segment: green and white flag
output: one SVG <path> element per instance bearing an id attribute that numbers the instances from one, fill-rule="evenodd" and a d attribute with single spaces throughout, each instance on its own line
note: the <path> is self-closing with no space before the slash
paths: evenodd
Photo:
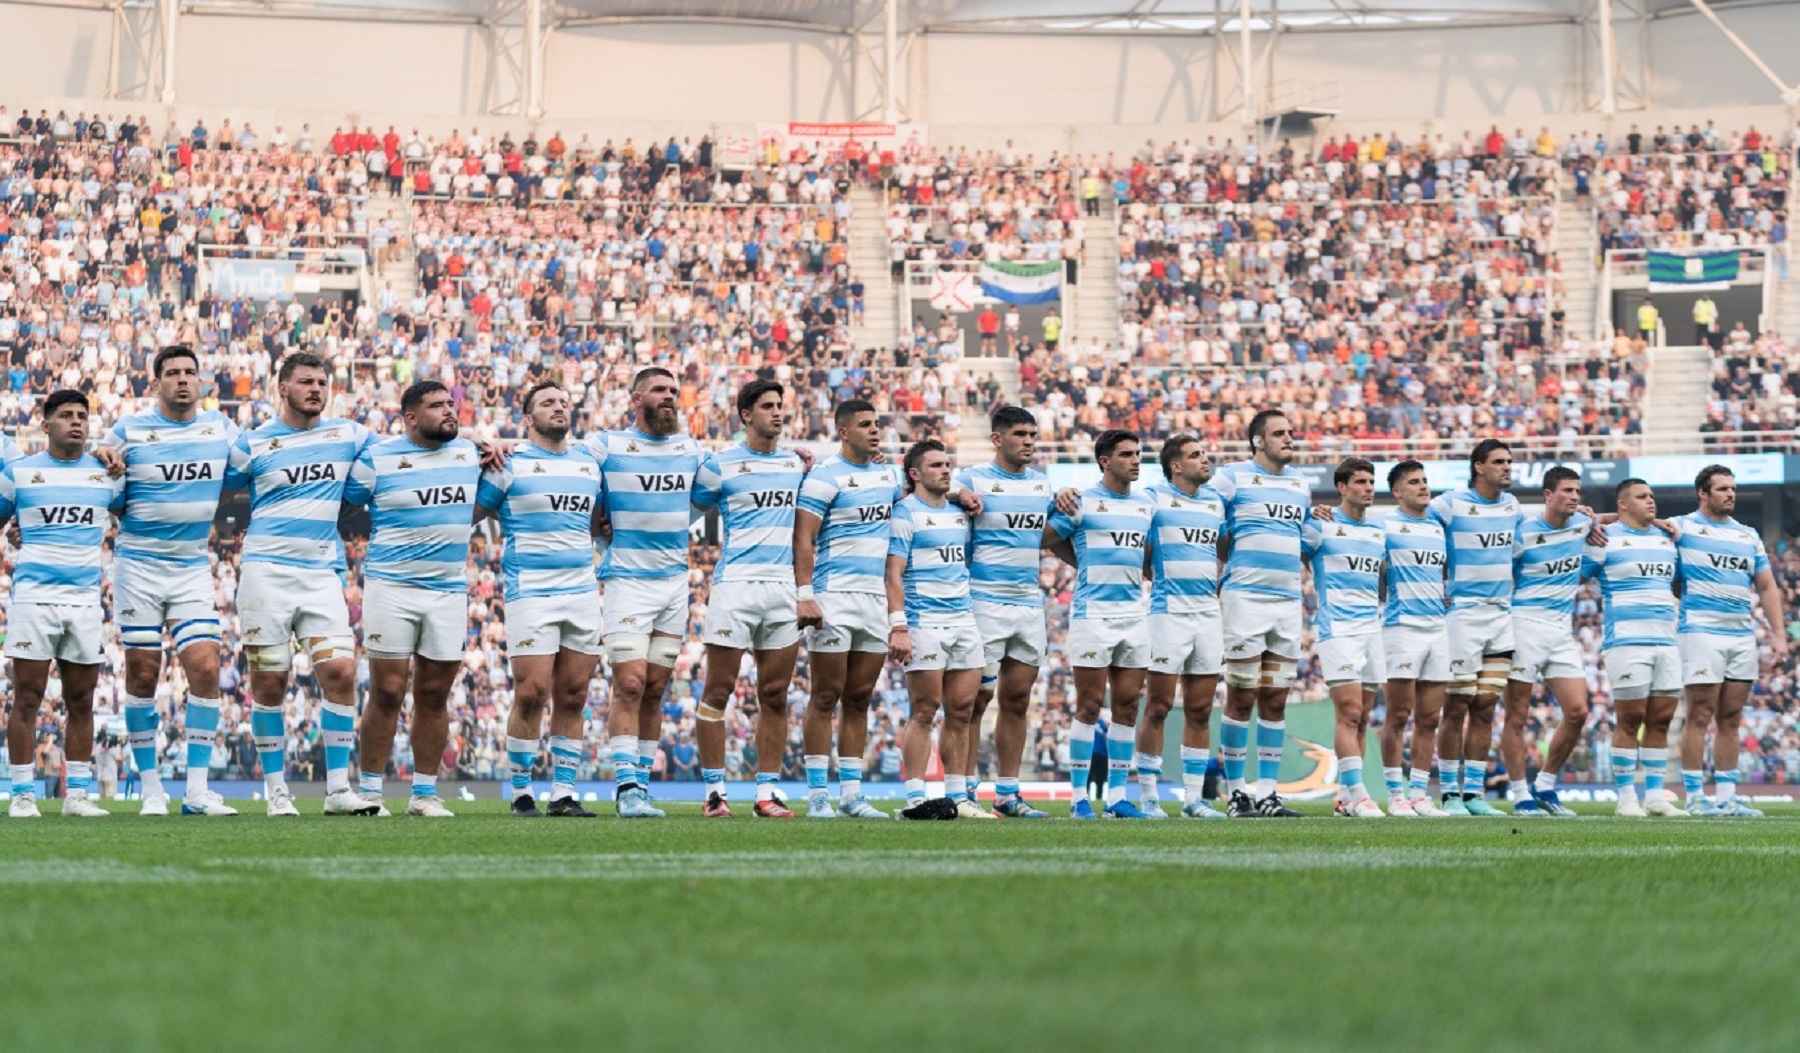
<path id="1" fill-rule="evenodd" d="M 1671 292 L 1727 289 L 1739 274 L 1739 255 L 1734 249 L 1720 252 L 1703 252 L 1687 254 L 1653 251 L 1647 253 L 1649 288 L 1651 292 Z"/>
<path id="2" fill-rule="evenodd" d="M 1063 267 L 1060 262 L 1024 263 L 994 261 L 983 263 L 980 280 L 983 294 L 989 298 L 1012 304 L 1024 305 L 1050 303 L 1059 300 Z"/>

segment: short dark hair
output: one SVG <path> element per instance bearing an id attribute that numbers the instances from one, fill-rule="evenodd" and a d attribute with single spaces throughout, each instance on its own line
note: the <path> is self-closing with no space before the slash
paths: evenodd
<path id="1" fill-rule="evenodd" d="M 55 414 L 58 409 L 64 405 L 73 403 L 81 405 L 85 409 L 91 409 L 88 398 L 84 393 L 71 389 L 60 389 L 48 395 L 41 405 L 42 416 L 47 419 Z"/>
<path id="2" fill-rule="evenodd" d="M 630 387 L 631 391 L 637 392 L 650 380 L 657 377 L 666 377 L 674 381 L 675 375 L 669 370 L 660 366 L 650 366 L 640 370 L 634 375 Z"/>
<path id="3" fill-rule="evenodd" d="M 1347 483 L 1358 474 L 1366 472 L 1373 478 L 1375 469 L 1373 463 L 1368 459 L 1357 456 L 1352 456 L 1341 461 L 1334 471 L 1334 483 L 1339 485 Z"/>
<path id="4" fill-rule="evenodd" d="M 1407 459 L 1401 461 L 1393 466 L 1388 473 L 1387 480 L 1390 491 L 1395 487 L 1405 478 L 1414 472 L 1426 472 L 1425 465 L 1417 459 Z"/>
<path id="5" fill-rule="evenodd" d="M 912 445 L 904 455 L 903 462 L 904 488 L 909 494 L 915 487 L 915 481 L 911 475 L 912 471 L 917 468 L 925 455 L 932 452 L 948 452 L 948 448 L 942 441 L 935 439 L 924 439 Z"/>
<path id="6" fill-rule="evenodd" d="M 875 407 L 868 400 L 857 398 L 852 398 L 839 403 L 834 410 L 834 425 L 840 429 L 846 426 L 858 415 L 862 413 L 875 413 Z"/>
<path id="7" fill-rule="evenodd" d="M 1284 418 L 1288 415 L 1280 409 L 1264 409 L 1256 414 L 1251 420 L 1246 430 L 1246 436 L 1254 456 L 1257 440 L 1262 438 L 1269 421 L 1276 418 Z"/>
<path id="8" fill-rule="evenodd" d="M 1695 478 L 1695 485 L 1697 494 L 1703 496 L 1709 493 L 1714 480 L 1719 476 L 1723 476 L 1735 479 L 1735 473 L 1727 466 L 1715 463 L 1702 468 Z"/>
<path id="9" fill-rule="evenodd" d="M 760 398 L 771 392 L 785 396 L 785 388 L 773 380 L 757 379 L 744 384 L 737 397 L 737 410 L 740 418 L 750 412 Z"/>
<path id="10" fill-rule="evenodd" d="M 1511 452 L 1511 447 L 1504 441 L 1493 438 L 1489 438 L 1477 443 L 1470 455 L 1470 473 L 1471 483 L 1475 478 L 1476 468 L 1487 460 L 1493 452 L 1502 451 Z"/>
<path id="11" fill-rule="evenodd" d="M 1200 441 L 1197 436 L 1184 432 L 1166 440 L 1159 451 L 1159 461 L 1165 478 L 1172 478 L 1175 464 L 1183 455 L 1188 446 Z"/>
<path id="12" fill-rule="evenodd" d="M 409 386 L 402 395 L 400 405 L 403 413 L 410 413 L 418 410 L 427 396 L 440 392 L 448 392 L 449 388 L 441 382 L 434 380 L 420 380 Z"/>
<path id="13" fill-rule="evenodd" d="M 1139 443 L 1139 439 L 1135 432 L 1124 429 L 1109 429 L 1102 432 L 1095 441 L 1094 452 L 1097 461 L 1112 454 L 1117 447 L 1125 442 Z"/>
<path id="14" fill-rule="evenodd" d="M 1014 427 L 1024 425 L 1036 427 L 1038 422 L 1034 414 L 1022 407 L 1010 405 L 1001 405 L 992 411 L 990 415 L 991 432 L 996 434 L 1009 430 Z"/>
<path id="15" fill-rule="evenodd" d="M 192 348 L 184 344 L 173 344 L 165 347 L 158 351 L 153 361 L 153 377 L 161 378 L 166 363 L 174 359 L 185 358 L 193 362 L 197 370 L 199 365 L 198 356 Z"/>
<path id="16" fill-rule="evenodd" d="M 323 358 L 309 352 L 293 352 L 283 359 L 278 372 L 278 381 L 284 383 L 290 380 L 295 372 L 302 368 L 313 368 L 330 373 Z"/>
<path id="17" fill-rule="evenodd" d="M 1556 465 L 1547 470 L 1542 481 L 1542 491 L 1547 494 L 1559 488 L 1566 481 L 1573 480 L 1579 483 L 1582 477 L 1577 471 L 1562 465 Z"/>
<path id="18" fill-rule="evenodd" d="M 1642 485 L 1648 487 L 1649 484 L 1644 479 L 1637 477 L 1629 477 L 1618 483 L 1615 488 L 1615 500 L 1623 495 L 1626 490 L 1635 485 Z"/>
<path id="19" fill-rule="evenodd" d="M 530 414 L 532 407 L 533 401 L 537 395 L 547 390 L 563 391 L 561 385 L 552 381 L 542 381 L 528 388 L 521 403 L 523 412 Z"/>

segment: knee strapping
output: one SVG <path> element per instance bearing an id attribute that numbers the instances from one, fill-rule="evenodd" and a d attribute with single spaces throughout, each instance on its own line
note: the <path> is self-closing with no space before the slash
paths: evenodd
<path id="1" fill-rule="evenodd" d="M 682 641 L 673 637 L 652 637 L 648 643 L 647 660 L 650 664 L 665 668 L 673 668 L 682 648 Z"/>
<path id="2" fill-rule="evenodd" d="M 176 624 L 173 634 L 175 648 L 178 654 L 193 644 L 205 642 L 220 643 L 222 639 L 220 624 L 216 619 L 196 619 Z"/>
<path id="3" fill-rule="evenodd" d="M 1266 659 L 1260 664 L 1259 679 L 1259 687 L 1275 689 L 1285 689 L 1291 686 L 1296 677 L 1297 661 L 1276 657 L 1275 659 Z"/>
<path id="4" fill-rule="evenodd" d="M 715 707 L 702 702 L 696 706 L 696 719 L 701 722 L 718 723 L 723 721 L 726 712 L 723 708 Z"/>
<path id="5" fill-rule="evenodd" d="M 307 642 L 308 653 L 315 664 L 336 659 L 355 660 L 354 640 L 350 636 L 311 637 Z"/>
<path id="6" fill-rule="evenodd" d="M 160 650 L 163 642 L 162 626 L 157 625 L 146 626 L 122 626 L 120 630 L 121 643 L 126 649 Z"/>
<path id="7" fill-rule="evenodd" d="M 1483 695 L 1493 694 L 1497 695 L 1504 691 L 1511 667 L 1511 659 L 1507 656 L 1490 656 L 1484 659 L 1476 681 L 1477 693 Z"/>
<path id="8" fill-rule="evenodd" d="M 1225 678 L 1229 686 L 1241 688 L 1254 688 L 1260 685 L 1262 677 L 1262 664 L 1259 658 L 1246 661 L 1227 661 Z"/>
<path id="9" fill-rule="evenodd" d="M 247 647 L 246 651 L 250 667 L 254 672 L 288 672 L 292 667 L 293 650 L 288 644 Z"/>

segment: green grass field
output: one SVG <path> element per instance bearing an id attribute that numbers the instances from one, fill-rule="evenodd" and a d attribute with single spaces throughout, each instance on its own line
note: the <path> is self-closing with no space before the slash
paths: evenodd
<path id="1" fill-rule="evenodd" d="M 112 819 L 0 821 L 0 937 L 13 959 L 0 1001 L 6 1049 L 528 1049 L 582 1048 L 930 1050 L 1169 1049 L 1567 1049 L 1800 1050 L 1800 1012 L 1791 994 L 1800 898 L 1800 808 L 1778 806 L 1765 821 L 1564 820 L 940 823 L 702 821 L 691 808 L 664 822 L 509 820 L 496 802 L 453 802 L 455 821 L 326 819 L 309 800 L 303 819 Z"/>

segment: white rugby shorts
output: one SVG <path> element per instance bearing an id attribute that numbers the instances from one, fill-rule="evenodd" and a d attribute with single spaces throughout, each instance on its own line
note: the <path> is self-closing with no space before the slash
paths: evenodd
<path id="1" fill-rule="evenodd" d="M 933 670 L 957 671 L 982 668 L 986 664 L 982 637 L 975 621 L 971 618 L 966 621 L 947 624 L 920 624 L 909 629 L 912 646 L 912 657 L 906 665 L 906 672 Z"/>
<path id="2" fill-rule="evenodd" d="M 849 651 L 885 653 L 888 648 L 887 602 L 885 594 L 857 592 L 839 593 L 818 593 L 816 599 L 824 616 L 824 624 L 807 630 L 807 648 L 809 652 L 828 653 L 844 653 Z"/>
<path id="3" fill-rule="evenodd" d="M 763 651 L 780 650 L 799 642 L 796 589 L 792 582 L 758 581 L 731 581 L 714 584 L 710 594 L 707 613 L 702 633 L 702 642 L 706 645 Z"/>
<path id="4" fill-rule="evenodd" d="M 1515 618 L 1514 627 L 1515 650 L 1509 679 L 1529 684 L 1543 683 L 1553 679 L 1585 679 L 1586 671 L 1579 645 L 1569 624 L 1521 616 Z"/>
<path id="5" fill-rule="evenodd" d="M 641 660 L 647 656 L 649 637 L 658 634 L 685 640 L 688 627 L 689 586 L 686 574 L 655 578 L 615 577 L 605 582 L 602 618 L 602 632 L 610 662 Z"/>
<path id="6" fill-rule="evenodd" d="M 1603 662 L 1612 695 L 1616 700 L 1634 700 L 1649 697 L 1674 697 L 1680 695 L 1683 684 L 1680 654 L 1677 646 L 1672 643 L 1658 646 L 1620 646 L 1603 651 Z"/>
<path id="7" fill-rule="evenodd" d="M 1151 673 L 1185 676 L 1217 676 L 1223 672 L 1224 652 L 1222 614 L 1217 605 L 1208 609 L 1176 613 L 1152 613 L 1149 618 L 1150 668 Z"/>
<path id="8" fill-rule="evenodd" d="M 186 566 L 156 561 L 119 558 L 114 563 L 112 584 L 115 616 L 122 633 L 127 633 L 133 628 L 154 629 L 159 640 L 166 623 L 198 620 L 216 622 L 219 618 L 216 590 L 211 566 Z"/>
<path id="9" fill-rule="evenodd" d="M 554 655 L 563 649 L 587 655 L 600 655 L 598 589 L 573 594 L 520 598 L 507 603 L 505 618 L 509 657 Z"/>
<path id="10" fill-rule="evenodd" d="M 1291 661 L 1298 661 L 1301 655 L 1301 601 L 1229 589 L 1221 594 L 1224 654 L 1226 662 L 1258 662 L 1266 652 Z"/>
<path id="11" fill-rule="evenodd" d="M 976 599 L 973 604 L 975 619 L 983 641 L 986 665 L 996 667 L 1008 657 L 1027 666 L 1042 667 L 1047 649 L 1047 633 L 1044 607 L 998 603 Z"/>
<path id="12" fill-rule="evenodd" d="M 80 665 L 97 665 L 101 663 L 103 612 L 98 604 L 84 606 L 15 602 L 8 611 L 4 652 L 7 658 L 29 660 L 58 660 Z"/>
<path id="13" fill-rule="evenodd" d="M 1068 641 L 1071 665 L 1078 668 L 1126 668 L 1145 669 L 1149 666 L 1150 646 L 1143 618 L 1105 619 L 1084 618 L 1071 620 Z"/>
<path id="14" fill-rule="evenodd" d="M 469 614 L 468 592 L 432 589 L 375 578 L 365 578 L 363 611 L 364 649 L 371 658 L 406 659 L 416 655 L 440 662 L 461 662 L 467 645 Z M 514 612 L 508 610 L 509 624 Z"/>
<path id="15" fill-rule="evenodd" d="M 1512 611 L 1509 607 L 1493 604 L 1477 604 L 1453 608 L 1447 613 L 1446 622 L 1450 646 L 1451 680 L 1473 680 L 1480 674 L 1483 658 L 1515 651 Z"/>
<path id="16" fill-rule="evenodd" d="M 1450 677 L 1449 638 L 1444 627 L 1432 629 L 1414 626 L 1398 625 L 1383 628 L 1383 650 L 1387 666 L 1386 677 L 1390 680 L 1447 683 Z"/>
<path id="17" fill-rule="evenodd" d="M 1332 687 L 1359 682 L 1372 690 L 1386 678 L 1387 666 L 1383 648 L 1383 635 L 1379 631 L 1364 634 L 1333 637 L 1316 641 L 1315 654 L 1327 685 Z"/>
<path id="18" fill-rule="evenodd" d="M 347 641 L 352 638 L 349 616 L 341 583 L 335 572 L 248 560 L 241 565 L 236 605 L 243 643 L 247 646 L 288 646 L 291 640 L 305 641 L 337 637 Z"/>
<path id="19" fill-rule="evenodd" d="M 1760 662 L 1754 634 L 1730 635 L 1701 632 L 1687 632 L 1678 638 L 1684 681 L 1689 684 L 1715 684 L 1730 680 L 1755 682 L 1760 674 Z"/>

